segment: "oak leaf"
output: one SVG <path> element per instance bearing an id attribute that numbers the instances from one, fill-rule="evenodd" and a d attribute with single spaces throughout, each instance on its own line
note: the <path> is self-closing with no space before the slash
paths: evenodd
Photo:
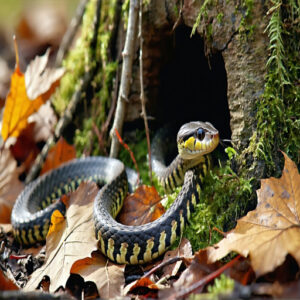
<path id="1" fill-rule="evenodd" d="M 145 224 L 153 221 L 161 216 L 166 211 L 160 202 L 161 198 L 154 187 L 150 187 L 143 185 L 138 188 L 134 193 L 130 195 L 124 200 L 124 204 L 118 217 L 118 221 L 123 224 L 128 225 L 133 225 L 135 226 Z"/>
<path id="2" fill-rule="evenodd" d="M 97 242 L 94 231 L 93 212 L 93 205 L 94 199 L 98 191 L 97 185 L 91 182 L 81 184 L 75 192 L 71 194 L 69 203 L 70 207 L 68 208 L 65 216 L 65 220 L 61 220 L 59 214 L 57 215 L 59 222 L 58 230 L 53 230 L 47 235 L 46 242 L 46 257 L 44 265 L 33 273 L 24 290 L 35 290 L 45 275 L 49 276 L 50 280 L 50 292 L 54 292 L 59 286 L 65 286 L 67 280 L 70 275 L 70 271 L 73 264 L 76 261 L 90 256 L 93 251 L 97 250 Z"/>
<path id="3" fill-rule="evenodd" d="M 11 77 L 11 83 L 10 90 L 6 99 L 3 116 L 1 133 L 4 141 L 5 141 L 10 137 L 18 137 L 20 133 L 27 125 L 29 116 L 38 111 L 39 107 L 44 104 L 53 92 L 63 74 L 63 70 L 57 69 L 49 70 L 45 67 L 49 56 L 49 52 L 48 50 L 44 56 L 35 58 L 28 68 L 25 75 L 20 71 L 17 49 L 16 51 L 16 65 L 15 70 Z M 25 83 L 25 77 L 28 78 Z"/>
<path id="4" fill-rule="evenodd" d="M 57 142 L 55 146 L 51 148 L 48 154 L 45 162 L 41 171 L 41 175 L 48 171 L 58 167 L 59 166 L 63 163 L 73 159 L 76 157 L 76 151 L 74 146 L 68 144 L 63 138 L 64 137 L 60 137 L 59 141 Z"/>
<path id="5" fill-rule="evenodd" d="M 263 275 L 273 270 L 284 262 L 287 254 L 291 254 L 300 266 L 300 176 L 296 165 L 295 165 L 284 152 L 285 163 L 282 175 L 279 179 L 273 178 L 265 179 L 261 180 L 261 188 L 257 191 L 258 201 L 257 208 L 253 211 L 248 212 L 246 216 L 238 220 L 236 228 L 231 232 L 212 249 L 209 255 L 209 260 L 212 262 L 220 259 L 232 251 L 238 252 L 245 257 L 250 256 L 251 264 L 257 276 Z"/>

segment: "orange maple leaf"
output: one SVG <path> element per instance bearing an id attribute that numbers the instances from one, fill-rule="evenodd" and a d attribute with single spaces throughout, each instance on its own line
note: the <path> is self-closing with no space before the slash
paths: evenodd
<path id="1" fill-rule="evenodd" d="M 11 77 L 11 85 L 9 93 L 6 99 L 1 132 L 3 140 L 5 141 L 10 137 L 18 137 L 21 131 L 27 126 L 28 122 L 27 120 L 30 115 L 38 111 L 39 107 L 44 104 L 53 92 L 59 81 L 59 80 L 63 73 L 61 69 L 54 71 L 55 75 L 49 76 L 49 72 L 46 72 L 47 69 L 37 67 L 37 62 L 40 61 L 48 60 L 49 52 L 46 53 L 44 57 L 37 57 L 32 63 L 35 67 L 36 72 L 35 76 L 43 80 L 35 80 L 35 86 L 41 93 L 33 99 L 29 98 L 26 86 L 24 74 L 20 71 L 18 52 L 16 43 L 15 41 L 16 63 L 15 70 Z M 44 76 L 42 74 L 45 72 L 52 84 L 46 85 Z M 33 75 L 32 67 L 28 67 L 28 72 Z M 45 87 L 49 90 L 45 91 L 41 86 Z M 31 91 L 33 88 L 32 83 L 30 87 Z M 44 67 L 45 67 L 45 64 L 40 64 Z"/>

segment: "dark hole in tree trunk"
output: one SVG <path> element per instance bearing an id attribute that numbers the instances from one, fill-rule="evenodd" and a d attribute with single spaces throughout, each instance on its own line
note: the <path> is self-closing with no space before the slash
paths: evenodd
<path id="1" fill-rule="evenodd" d="M 159 98 L 157 112 L 157 121 L 164 124 L 168 122 L 176 121 L 185 122 L 198 120 L 201 121 L 209 121 L 219 130 L 221 138 L 231 138 L 229 109 L 227 99 L 227 83 L 226 72 L 222 55 L 219 51 L 206 57 L 204 51 L 204 43 L 200 36 L 196 34 L 190 39 L 191 28 L 184 26 L 179 26 L 174 33 L 174 41 L 173 55 L 162 69 L 161 72 Z"/>

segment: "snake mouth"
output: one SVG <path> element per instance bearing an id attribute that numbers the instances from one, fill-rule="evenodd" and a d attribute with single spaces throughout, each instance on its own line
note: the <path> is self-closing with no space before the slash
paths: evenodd
<path id="1" fill-rule="evenodd" d="M 191 122 L 182 126 L 179 131 L 177 137 L 178 151 L 181 158 L 186 159 L 194 159 L 200 156 L 202 156 L 211 152 L 216 148 L 219 142 L 219 134 L 217 130 L 213 126 L 213 125 L 207 122 Z"/>

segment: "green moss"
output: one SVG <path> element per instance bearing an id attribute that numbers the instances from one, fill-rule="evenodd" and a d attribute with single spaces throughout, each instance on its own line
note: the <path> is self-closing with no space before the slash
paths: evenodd
<path id="1" fill-rule="evenodd" d="M 210 4 L 211 5 L 213 1 L 214 0 L 204 0 L 204 1 L 200 9 L 196 20 L 194 24 L 192 29 L 191 36 L 195 34 L 196 31 L 198 26 L 199 26 L 202 19 L 204 16 L 204 18 L 207 17 L 207 10 Z"/>
<path id="2" fill-rule="evenodd" d="M 209 285 L 207 289 L 208 293 L 195 294 L 191 294 L 188 298 L 188 300 L 215 300 L 220 299 L 219 295 L 224 295 L 224 298 L 228 299 L 228 293 L 230 297 L 230 293 L 234 290 L 234 280 L 227 276 L 221 273 L 220 277 L 215 279 L 213 285 Z"/>
<path id="3" fill-rule="evenodd" d="M 91 59 L 92 56 L 89 50 L 90 49 L 89 45 L 93 36 L 93 31 L 90 29 L 93 28 L 93 17 L 94 17 L 96 1 L 89 1 L 83 19 L 82 28 L 82 32 L 79 39 L 76 42 L 75 48 L 69 53 L 68 57 L 64 60 L 63 65 L 66 71 L 65 74 L 61 80 L 60 85 L 53 99 L 52 103 L 56 111 L 60 114 L 64 112 L 72 96 L 78 85 L 80 79 L 84 74 L 87 68 L 89 69 L 94 62 Z"/>
<path id="4" fill-rule="evenodd" d="M 299 79 L 299 62 L 298 58 L 300 46 L 300 36 L 297 24 L 298 13 L 300 9 L 299 4 L 293 1 L 289 1 L 284 5 L 278 0 L 273 2 L 273 6 L 268 10 L 272 13 L 267 30 L 270 40 L 269 50 L 270 56 L 267 63 L 267 73 L 264 93 L 257 105 L 257 130 L 251 139 L 249 148 L 245 150 L 245 153 L 250 152 L 254 154 L 255 161 L 252 167 L 253 169 L 259 161 L 263 161 L 266 165 L 265 172 L 267 176 L 279 174 L 281 169 L 278 160 L 279 155 L 278 151 L 279 149 L 287 153 L 296 163 L 300 163 L 300 141 L 299 137 L 300 127 L 300 89 L 299 84 L 295 84 Z"/>
<path id="5" fill-rule="evenodd" d="M 177 5 L 174 5 L 174 6 L 173 10 L 177 18 L 179 17 L 180 11 L 180 10 Z"/>
<path id="6" fill-rule="evenodd" d="M 81 156 L 81 155 L 85 150 L 86 149 L 90 147 L 90 144 L 93 136 L 92 133 L 92 128 L 93 122 L 91 118 L 88 118 L 83 121 L 83 128 L 85 129 L 81 130 L 77 129 L 75 132 L 74 144 L 76 145 L 76 151 L 77 157 Z"/>
<path id="7" fill-rule="evenodd" d="M 208 286 L 208 291 L 209 293 L 217 296 L 217 295 L 221 293 L 223 294 L 232 292 L 234 287 L 234 280 L 230 278 L 224 274 L 221 274 L 220 277 L 215 279 L 213 285 Z"/>
<path id="8" fill-rule="evenodd" d="M 240 9 L 242 13 L 242 17 L 239 26 L 238 30 L 239 34 L 239 38 L 244 42 L 248 41 L 249 39 L 253 38 L 256 26 L 257 25 L 252 23 L 252 13 L 254 4 L 254 0 L 243 0 L 239 8 Z"/>
<path id="9" fill-rule="evenodd" d="M 218 21 L 221 25 L 224 15 L 222 12 L 218 14 L 216 18 L 217 18 Z"/>
<path id="10" fill-rule="evenodd" d="M 212 42 L 210 41 L 212 41 L 213 31 L 213 27 L 212 23 L 209 23 L 206 28 L 206 41 Z"/>
<path id="11" fill-rule="evenodd" d="M 252 18 L 252 12 L 254 4 L 254 1 L 252 0 L 243 0 L 242 3 L 242 8 L 243 8 L 245 12 L 244 13 L 244 17 L 247 22 L 250 22 Z"/>
<path id="12" fill-rule="evenodd" d="M 212 170 L 206 177 L 203 183 L 203 187 L 200 199 L 200 203 L 197 205 L 196 210 L 191 217 L 190 225 L 186 227 L 184 235 L 186 237 L 190 240 L 194 250 L 198 250 L 219 241 L 222 237 L 217 231 L 212 230 L 215 227 L 222 231 L 227 231 L 235 226 L 235 221 L 245 212 L 247 207 L 250 205 L 252 190 L 251 179 L 245 179 L 237 175 L 230 167 L 230 161 L 228 161 L 225 166 L 220 166 Z"/>

